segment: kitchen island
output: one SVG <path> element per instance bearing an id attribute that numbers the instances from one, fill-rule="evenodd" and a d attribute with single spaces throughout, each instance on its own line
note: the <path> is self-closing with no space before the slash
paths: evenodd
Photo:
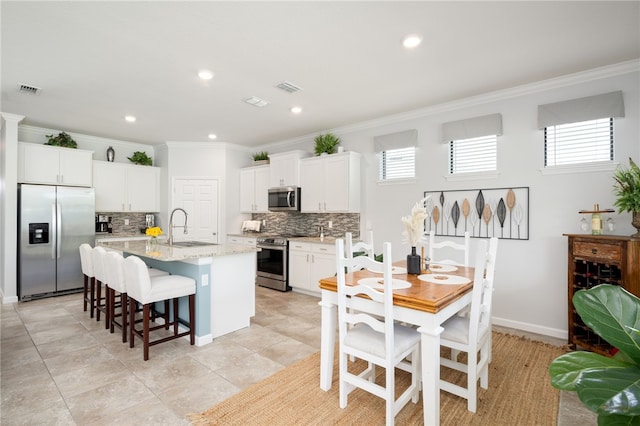
<path id="1" fill-rule="evenodd" d="M 229 244 L 188 247 L 170 246 L 165 243 L 153 244 L 149 241 L 137 241 L 105 241 L 98 243 L 103 247 L 121 252 L 124 256 L 133 255 L 140 257 L 150 267 L 193 278 L 196 282 L 196 345 L 200 346 L 210 343 L 215 338 L 249 326 L 251 317 L 255 315 L 255 297 L 256 247 Z M 180 302 L 180 313 L 188 313 L 187 301 L 184 297 Z"/>

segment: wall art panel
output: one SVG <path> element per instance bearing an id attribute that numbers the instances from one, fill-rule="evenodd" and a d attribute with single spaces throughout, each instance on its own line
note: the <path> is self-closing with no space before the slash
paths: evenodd
<path id="1" fill-rule="evenodd" d="M 425 223 L 425 232 L 435 231 L 435 235 L 446 236 L 462 236 L 468 231 L 471 237 L 482 238 L 496 237 L 504 239 L 529 240 L 529 187 L 509 187 L 507 188 L 495 188 L 460 190 L 424 191 L 424 197 L 431 196 L 426 201 L 426 209 L 429 216 Z"/>

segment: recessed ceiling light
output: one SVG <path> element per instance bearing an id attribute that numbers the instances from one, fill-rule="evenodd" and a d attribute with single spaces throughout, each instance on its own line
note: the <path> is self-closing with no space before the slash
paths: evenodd
<path id="1" fill-rule="evenodd" d="M 123 118 L 128 122 L 132 123 L 136 121 L 136 117 L 131 115 L 128 115 Z"/>
<path id="2" fill-rule="evenodd" d="M 200 70 L 198 74 L 199 78 L 203 80 L 208 80 L 212 79 L 214 75 L 211 71 L 207 70 Z"/>
<path id="3" fill-rule="evenodd" d="M 291 113 L 296 114 L 300 114 L 302 112 L 302 108 L 298 106 L 295 106 L 290 108 Z"/>
<path id="4" fill-rule="evenodd" d="M 403 40 L 403 46 L 408 49 L 412 49 L 416 47 L 421 44 L 422 40 L 422 36 L 421 36 L 417 34 L 411 34 L 406 36 Z"/>
<path id="5" fill-rule="evenodd" d="M 213 134 L 209 134 L 208 137 L 211 140 L 215 140 L 217 137 L 217 135 Z"/>

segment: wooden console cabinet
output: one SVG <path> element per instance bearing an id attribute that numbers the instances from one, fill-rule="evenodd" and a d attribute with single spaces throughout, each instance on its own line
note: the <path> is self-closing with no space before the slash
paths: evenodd
<path id="1" fill-rule="evenodd" d="M 608 284 L 619 285 L 635 295 L 640 297 L 640 239 L 625 236 L 601 235 L 564 234 L 568 239 L 568 343 L 573 349 L 577 347 L 604 355 L 610 355 L 612 347 L 583 323 L 573 306 L 572 299 L 575 292 L 582 289 L 588 289 L 600 284 Z"/>

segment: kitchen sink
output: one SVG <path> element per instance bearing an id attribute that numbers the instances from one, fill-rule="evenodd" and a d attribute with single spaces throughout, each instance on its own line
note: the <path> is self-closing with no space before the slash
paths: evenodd
<path id="1" fill-rule="evenodd" d="M 178 247 L 191 247 L 210 246 L 217 245 L 219 244 L 209 242 L 195 241 L 180 241 L 176 242 L 173 242 L 173 246 Z M 160 244 L 164 245 L 169 245 L 168 241 Z"/>

